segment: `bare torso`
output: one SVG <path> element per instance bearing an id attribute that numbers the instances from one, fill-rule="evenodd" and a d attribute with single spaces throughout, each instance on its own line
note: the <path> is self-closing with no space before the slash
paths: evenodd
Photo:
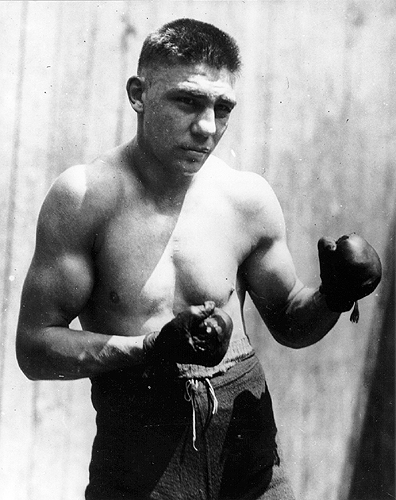
<path id="1" fill-rule="evenodd" d="M 101 222 L 95 238 L 94 251 L 94 284 L 90 299 L 80 315 L 80 319 L 84 329 L 107 334 L 135 336 L 158 330 L 176 314 L 190 305 L 197 305 L 211 299 L 232 317 L 234 324 L 233 339 L 244 336 L 241 301 L 244 295 L 237 278 L 239 266 L 251 249 L 251 240 L 245 214 L 238 206 L 238 178 L 240 173 L 233 171 L 215 158 L 210 158 L 192 182 L 183 201 L 179 205 L 165 204 L 160 206 L 144 192 L 141 184 L 131 169 L 119 165 L 118 161 L 101 163 L 97 168 L 107 170 L 105 175 L 113 178 L 112 186 L 104 197 L 105 209 L 101 214 Z"/>
<path id="2" fill-rule="evenodd" d="M 228 71 L 201 64 L 183 65 L 158 68 L 154 82 L 146 87 L 143 78 L 131 77 L 128 81 L 128 94 L 132 107 L 138 114 L 137 134 L 132 141 L 105 154 L 91 164 L 72 167 L 58 177 L 49 191 L 39 214 L 35 252 L 23 286 L 17 336 L 17 356 L 22 370 L 32 379 L 47 379 L 91 377 L 145 361 L 144 339 L 147 333 L 159 330 L 176 315 L 192 305 L 201 305 L 209 299 L 231 316 L 234 325 L 233 340 L 244 337 L 243 302 L 247 291 L 261 317 L 277 340 L 285 345 L 298 348 L 314 343 L 327 333 L 339 316 L 329 313 L 323 299 L 316 300 L 315 291 L 305 289 L 298 279 L 287 244 L 283 214 L 276 196 L 266 181 L 258 174 L 233 170 L 211 154 L 227 128 L 230 113 L 236 103 L 233 78 Z M 79 316 L 83 331 L 70 328 L 70 323 Z M 319 312 L 328 319 L 316 327 Z"/>

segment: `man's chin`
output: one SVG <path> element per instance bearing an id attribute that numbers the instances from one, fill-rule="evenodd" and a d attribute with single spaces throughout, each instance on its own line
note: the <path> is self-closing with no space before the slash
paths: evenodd
<path id="1" fill-rule="evenodd" d="M 201 164 L 200 166 L 194 169 L 188 168 L 190 169 L 184 169 L 183 174 L 185 177 L 192 176 L 198 173 L 202 166 Z"/>
<path id="2" fill-rule="evenodd" d="M 204 160 L 198 161 L 185 162 L 183 165 L 183 174 L 186 176 L 190 176 L 195 174 L 198 173 L 206 161 L 207 159 L 206 157 Z"/>

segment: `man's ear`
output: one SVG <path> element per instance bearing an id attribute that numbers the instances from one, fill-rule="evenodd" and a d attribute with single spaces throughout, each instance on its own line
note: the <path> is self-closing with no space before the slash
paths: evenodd
<path id="1" fill-rule="evenodd" d="M 133 76 L 128 79 L 126 87 L 128 97 L 132 107 L 137 113 L 141 113 L 143 110 L 143 99 L 142 99 L 144 88 L 144 78 L 137 76 Z"/>

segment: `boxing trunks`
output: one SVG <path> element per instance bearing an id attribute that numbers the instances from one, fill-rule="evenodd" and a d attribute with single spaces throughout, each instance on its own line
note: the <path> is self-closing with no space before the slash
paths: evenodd
<path id="1" fill-rule="evenodd" d="M 207 368 L 195 365 L 180 365 L 170 368 L 120 370 L 92 378 L 92 401 L 97 413 L 97 433 L 94 442 L 90 467 L 90 481 L 86 491 L 86 500 L 152 499 L 171 500 L 216 500 L 247 499 L 290 500 L 294 498 L 280 463 L 276 440 L 276 431 L 271 400 L 261 365 L 246 338 L 231 344 L 226 356 L 219 366 Z"/>

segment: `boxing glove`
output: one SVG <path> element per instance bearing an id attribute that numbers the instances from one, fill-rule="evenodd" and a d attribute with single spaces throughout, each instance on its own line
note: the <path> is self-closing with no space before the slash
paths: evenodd
<path id="1" fill-rule="evenodd" d="M 214 366 L 220 363 L 227 351 L 229 344 L 233 327 L 232 321 L 229 315 L 219 308 L 215 307 L 215 302 L 208 301 L 202 306 L 192 306 L 179 314 L 162 328 L 160 332 L 152 332 L 144 338 L 143 348 L 149 362 L 156 362 L 192 364 L 207 366 Z"/>
<path id="2" fill-rule="evenodd" d="M 328 308 L 335 312 L 344 312 L 350 310 L 355 303 L 355 308 L 350 320 L 357 323 L 359 316 L 357 301 L 373 292 L 380 282 L 382 274 L 381 262 L 377 253 L 371 245 L 363 238 L 354 233 L 340 237 L 336 242 L 333 238 L 324 237 L 319 240 L 318 247 L 321 281 L 320 292 L 324 295 Z"/>

